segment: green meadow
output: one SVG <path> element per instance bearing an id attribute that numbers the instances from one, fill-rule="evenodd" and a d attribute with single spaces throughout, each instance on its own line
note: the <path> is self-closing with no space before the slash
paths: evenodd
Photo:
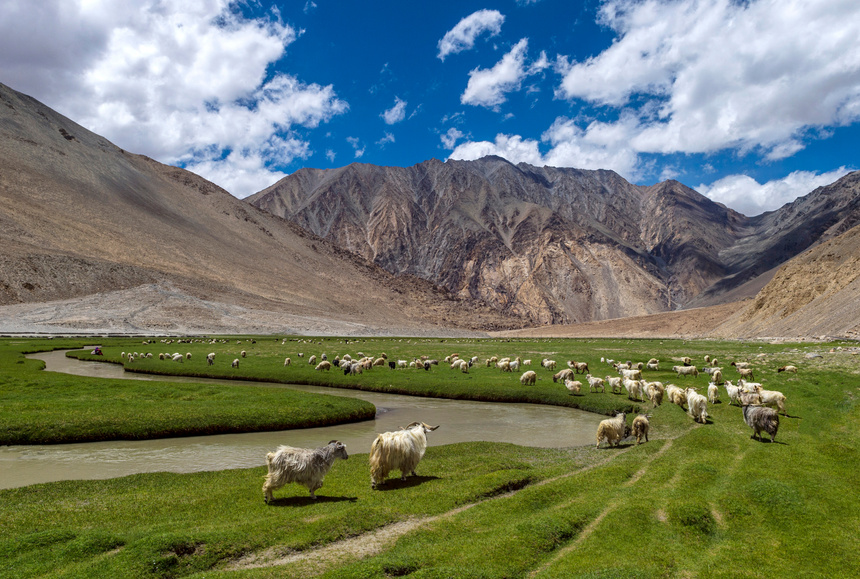
<path id="1" fill-rule="evenodd" d="M 275 502 L 266 506 L 260 490 L 265 467 L 187 474 L 152 473 L 98 481 L 63 481 L 0 491 L 0 577 L 769 577 L 860 577 L 860 453 L 860 357 L 854 343 L 784 344 L 733 341 L 369 338 L 365 339 L 232 336 L 213 343 L 115 338 L 102 340 L 103 357 L 82 350 L 68 355 L 120 364 L 136 372 L 330 386 L 332 396 L 240 385 L 104 380 L 43 372 L 41 362 L 24 358 L 26 352 L 81 347 L 94 339 L 0 340 L 0 443 L 23 444 L 138 438 L 281 429 L 362 420 L 374 415 L 370 404 L 337 396 L 339 388 L 353 388 L 412 395 L 573 407 L 609 415 L 618 410 L 650 413 L 651 440 L 639 446 L 627 439 L 617 448 L 576 447 L 548 449 L 484 442 L 429 447 L 416 476 L 371 490 L 366 453 L 335 462 L 314 502 L 303 487 L 291 484 L 275 492 Z M 702 367 L 705 354 L 717 357 L 727 379 L 738 378 L 730 361 L 751 361 L 756 381 L 787 396 L 787 416 L 781 416 L 776 443 L 754 441 L 738 407 L 729 405 L 724 389 L 706 424 L 696 424 L 682 409 L 666 402 L 657 408 L 612 392 L 572 395 L 539 364 L 544 357 L 556 360 L 560 370 L 571 359 L 587 362 L 595 376 L 615 375 L 603 358 L 639 362 L 658 357 L 661 370 L 646 372 L 644 378 L 707 390 L 707 377 L 677 378 L 670 368 L 686 355 Z M 315 371 L 309 356 L 382 355 L 390 360 L 439 359 L 432 370 L 375 368 L 355 377 L 338 370 Z M 539 378 L 533 387 L 519 384 L 520 371 L 506 374 L 484 362 L 491 356 L 530 358 Z M 451 369 L 442 359 L 454 352 L 479 359 L 467 374 Z M 181 363 L 158 359 L 158 353 L 192 353 Z M 797 375 L 776 372 L 785 363 L 799 367 Z M 129 362 L 122 352 L 153 353 Z M 216 352 L 214 366 L 205 361 L 208 352 Z"/>

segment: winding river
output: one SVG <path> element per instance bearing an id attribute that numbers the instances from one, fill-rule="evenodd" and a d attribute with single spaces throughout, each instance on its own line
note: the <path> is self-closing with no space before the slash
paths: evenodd
<path id="1" fill-rule="evenodd" d="M 246 386 L 250 388 L 285 388 L 364 399 L 378 407 L 375 420 L 336 426 L 272 432 L 218 435 L 137 441 L 116 441 L 54 445 L 0 446 L 0 488 L 10 488 L 51 481 L 112 478 L 138 473 L 163 471 L 181 473 L 261 466 L 265 464 L 265 455 L 281 444 L 303 447 L 317 447 L 335 438 L 344 442 L 351 453 L 367 453 L 377 433 L 395 430 L 415 420 L 442 426 L 427 437 L 430 446 L 472 441 L 506 442 L 535 447 L 566 447 L 593 444 L 595 431 L 602 416 L 574 409 L 528 404 L 502 404 L 415 397 L 310 386 L 150 375 L 127 372 L 120 365 L 67 358 L 64 350 L 29 355 L 46 362 L 46 371 L 105 378 L 200 382 Z"/>

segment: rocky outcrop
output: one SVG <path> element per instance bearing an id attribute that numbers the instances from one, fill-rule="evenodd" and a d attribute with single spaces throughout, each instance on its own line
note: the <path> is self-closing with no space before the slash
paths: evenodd
<path id="1" fill-rule="evenodd" d="M 750 219 L 673 180 L 647 187 L 633 185 L 613 172 L 515 165 L 495 156 L 474 161 L 429 161 L 407 168 L 355 164 L 332 170 L 302 169 L 248 199 L 253 205 L 289 220 L 397 274 L 408 273 L 427 279 L 460 296 L 479 298 L 501 310 L 527 317 L 536 323 L 571 323 L 653 313 L 753 296 L 739 294 L 752 281 L 818 241 L 860 219 L 857 186 L 838 186 L 839 191 L 817 191 L 780 210 Z"/>

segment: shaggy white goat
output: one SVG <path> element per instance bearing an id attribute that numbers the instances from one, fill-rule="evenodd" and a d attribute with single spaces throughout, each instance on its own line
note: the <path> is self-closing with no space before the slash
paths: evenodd
<path id="1" fill-rule="evenodd" d="M 719 390 L 717 384 L 714 382 L 710 382 L 708 385 L 708 400 L 711 404 L 715 404 L 719 399 Z"/>
<path id="2" fill-rule="evenodd" d="M 559 382 L 559 381 L 563 382 L 568 379 L 572 378 L 574 374 L 574 370 L 567 368 L 556 373 L 553 377 L 553 382 Z"/>
<path id="3" fill-rule="evenodd" d="M 590 388 L 590 392 L 595 392 L 599 389 L 601 392 L 605 392 L 605 384 L 604 379 L 598 377 L 594 377 L 587 373 L 586 378 L 589 383 Z"/>
<path id="4" fill-rule="evenodd" d="M 683 377 L 692 376 L 697 377 L 699 373 L 695 366 L 673 366 L 673 371 L 675 371 L 678 377 L 685 376 Z"/>
<path id="5" fill-rule="evenodd" d="M 632 433 L 636 438 L 637 445 L 641 444 L 641 440 L 644 436 L 645 441 L 648 442 L 648 435 L 650 427 L 650 423 L 649 421 L 650 415 L 637 415 L 632 424 Z"/>
<path id="6" fill-rule="evenodd" d="M 570 380 L 565 380 L 564 382 L 565 386 L 571 394 L 578 394 L 581 392 L 582 384 L 580 381 Z"/>
<path id="7" fill-rule="evenodd" d="M 596 437 L 597 441 L 596 447 L 599 447 L 601 442 L 605 439 L 610 446 L 617 446 L 619 441 L 623 439 L 627 434 L 626 413 L 619 413 L 614 418 L 602 420 L 599 424 Z"/>
<path id="8" fill-rule="evenodd" d="M 737 403 L 740 404 L 740 395 L 743 389 L 741 385 L 734 386 L 729 380 L 726 380 L 724 386 L 726 390 L 730 400 L 730 405 L 735 402 L 739 402 Z"/>
<path id="9" fill-rule="evenodd" d="M 523 373 L 520 379 L 522 385 L 531 385 L 535 384 L 537 377 L 536 372 L 530 370 Z"/>
<path id="10" fill-rule="evenodd" d="M 374 489 L 377 484 L 383 483 L 391 470 L 401 470 L 401 480 L 406 480 L 407 473 L 414 475 L 418 464 L 423 457 L 427 446 L 426 434 L 439 428 L 439 426 L 432 427 L 422 422 L 413 422 L 406 427 L 398 431 L 379 434 L 372 444 L 369 458 L 371 469 L 371 485 Z"/>
<path id="11" fill-rule="evenodd" d="M 280 445 L 276 451 L 266 455 L 268 470 L 263 488 L 265 503 L 273 501 L 273 491 L 278 489 L 291 482 L 296 482 L 308 488 L 311 499 L 316 499 L 315 491 L 322 487 L 324 478 L 330 469 L 335 459 L 349 459 L 345 445 L 333 439 L 327 446 L 315 449 L 306 449 Z"/>
<path id="12" fill-rule="evenodd" d="M 707 399 L 704 395 L 699 394 L 692 388 L 685 389 L 686 399 L 688 407 L 687 412 L 696 422 L 705 423 L 708 416 L 707 409 Z"/>

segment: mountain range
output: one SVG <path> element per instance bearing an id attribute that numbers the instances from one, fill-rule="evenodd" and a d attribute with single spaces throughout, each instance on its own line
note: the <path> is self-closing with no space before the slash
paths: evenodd
<path id="1" fill-rule="evenodd" d="M 460 335 L 530 327 L 553 327 L 668 312 L 710 322 L 697 325 L 699 334 L 733 336 L 850 333 L 858 330 L 856 264 L 860 249 L 860 173 L 853 173 L 773 212 L 750 218 L 714 202 L 673 180 L 646 187 L 632 184 L 613 172 L 516 165 L 495 156 L 473 161 L 427 161 L 406 169 L 357 164 L 330 170 L 302 169 L 244 201 L 195 174 L 122 149 L 39 102 L 0 83 L 0 328 L 1 332 L 264 333 L 363 335 Z M 700 316 L 695 308 L 737 302 L 730 315 Z"/>

